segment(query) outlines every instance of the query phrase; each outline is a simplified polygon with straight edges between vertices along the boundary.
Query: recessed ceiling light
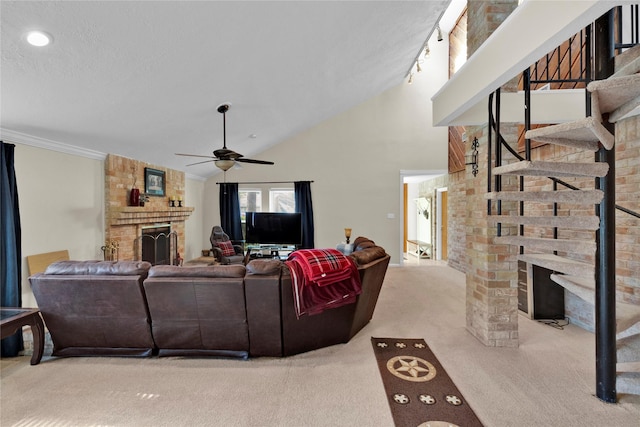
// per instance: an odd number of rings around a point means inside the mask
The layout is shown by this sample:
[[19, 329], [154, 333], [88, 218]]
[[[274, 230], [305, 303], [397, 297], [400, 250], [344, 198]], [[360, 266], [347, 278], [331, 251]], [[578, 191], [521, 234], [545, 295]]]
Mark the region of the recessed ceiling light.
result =
[[46, 46], [51, 43], [52, 37], [46, 33], [41, 31], [31, 31], [27, 34], [26, 39], [28, 43], [34, 46], [41, 47]]
[[250, 133], [249, 138], [253, 139], [257, 138], [257, 135], [255, 134], [251, 134]]

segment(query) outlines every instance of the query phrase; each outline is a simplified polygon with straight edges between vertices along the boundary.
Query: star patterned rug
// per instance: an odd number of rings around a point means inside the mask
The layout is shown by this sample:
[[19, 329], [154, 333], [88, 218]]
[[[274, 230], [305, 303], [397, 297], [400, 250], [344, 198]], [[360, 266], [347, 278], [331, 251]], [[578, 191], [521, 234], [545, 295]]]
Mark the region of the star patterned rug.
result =
[[372, 338], [372, 344], [394, 422], [396, 427], [482, 427], [482, 424], [442, 366], [436, 358], [423, 339], [387, 338]]

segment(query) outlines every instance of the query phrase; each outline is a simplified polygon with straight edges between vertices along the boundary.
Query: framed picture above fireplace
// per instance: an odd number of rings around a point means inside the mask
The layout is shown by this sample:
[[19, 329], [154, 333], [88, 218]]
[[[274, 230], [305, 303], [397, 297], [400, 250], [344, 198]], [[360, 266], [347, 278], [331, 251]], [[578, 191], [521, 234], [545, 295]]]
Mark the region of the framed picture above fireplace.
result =
[[166, 185], [165, 180], [165, 172], [163, 171], [151, 168], [145, 168], [145, 192], [147, 195], [154, 196], [165, 197], [165, 189]]

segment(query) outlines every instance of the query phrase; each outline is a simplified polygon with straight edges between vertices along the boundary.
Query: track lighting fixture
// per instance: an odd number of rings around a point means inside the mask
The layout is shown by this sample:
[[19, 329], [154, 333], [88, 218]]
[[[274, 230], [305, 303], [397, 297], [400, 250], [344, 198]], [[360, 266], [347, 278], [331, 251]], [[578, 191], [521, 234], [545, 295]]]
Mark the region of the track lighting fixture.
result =
[[416, 63], [416, 70], [418, 73], [422, 71], [422, 69], [420, 65], [421, 60], [417, 60]]
[[442, 32], [440, 27], [439, 24], [438, 24], [436, 28], [437, 30], [437, 39], [439, 42], [443, 40]]
[[430, 56], [430, 49], [428, 43], [425, 45], [424, 56], [425, 58], [429, 58]]
[[409, 76], [408, 83], [408, 84], [412, 84], [413, 80], [413, 72], [411, 72]]

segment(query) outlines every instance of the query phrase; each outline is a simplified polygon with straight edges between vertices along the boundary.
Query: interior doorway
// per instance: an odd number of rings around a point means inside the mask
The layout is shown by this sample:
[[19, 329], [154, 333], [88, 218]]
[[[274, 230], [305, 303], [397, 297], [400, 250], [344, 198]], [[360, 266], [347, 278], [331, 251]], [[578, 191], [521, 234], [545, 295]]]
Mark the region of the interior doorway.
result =
[[446, 175], [446, 171], [401, 171], [401, 181], [400, 185], [403, 219], [400, 232], [400, 265], [411, 264], [418, 264], [427, 260], [433, 260], [442, 249], [437, 239], [439, 230], [437, 226], [438, 222], [435, 200], [436, 196], [434, 184], [436, 178]]

